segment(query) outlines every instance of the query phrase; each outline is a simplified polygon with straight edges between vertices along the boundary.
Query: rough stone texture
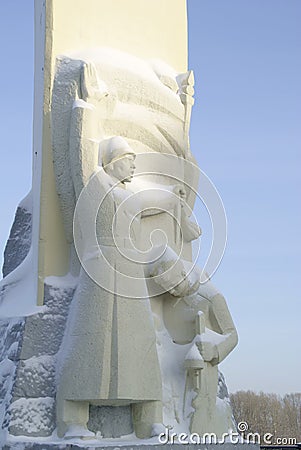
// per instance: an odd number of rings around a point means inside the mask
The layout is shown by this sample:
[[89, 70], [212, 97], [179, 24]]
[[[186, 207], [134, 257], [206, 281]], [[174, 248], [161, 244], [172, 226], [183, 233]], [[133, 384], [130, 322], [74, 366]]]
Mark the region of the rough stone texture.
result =
[[107, 450], [111, 449], [118, 450], [134, 450], [138, 449], [149, 450], [180, 450], [184, 449], [189, 450], [258, 450], [261, 448], [258, 444], [233, 444], [229, 443], [221, 444], [202, 444], [198, 445], [192, 444], [170, 444], [158, 445], [146, 444], [140, 445], [137, 443], [123, 446], [114, 444], [105, 446], [98, 443], [93, 445], [89, 444], [83, 444], [82, 446], [78, 444], [68, 444], [60, 445], [62, 444], [24, 443], [15, 443], [13, 444], [8, 444], [3, 447], [3, 450], [78, 450], [79, 448], [83, 450]]
[[17, 318], [15, 319], [7, 319], [3, 321], [0, 321], [0, 435], [2, 431], [1, 429], [7, 429], [10, 417], [9, 412], [9, 406], [11, 401], [13, 386], [15, 378], [18, 361], [18, 357], [20, 352], [25, 321], [24, 319]]
[[22, 349], [20, 357], [22, 359], [28, 359], [34, 356], [47, 355], [55, 355], [59, 350], [64, 330], [66, 319], [64, 316], [57, 314], [50, 314], [46, 312], [27, 317], [23, 341]]
[[217, 397], [221, 399], [222, 400], [226, 399], [230, 401], [230, 399], [227, 387], [224, 376], [219, 370], [218, 375], [218, 384]]
[[0, 359], [1, 361], [6, 357], [13, 361], [18, 361], [21, 348], [20, 344], [24, 329], [25, 319], [20, 318], [14, 319], [8, 319], [0, 321]]
[[30, 398], [21, 398], [13, 402], [10, 407], [10, 412], [11, 416], [10, 423], [10, 433], [14, 435], [37, 436], [49, 436], [49, 430], [54, 430], [55, 418], [55, 403], [53, 398], [47, 397], [34, 399]]
[[11, 272], [24, 260], [30, 248], [31, 244], [32, 218], [32, 214], [26, 209], [20, 206], [18, 206], [10, 233], [4, 252], [4, 261], [2, 269], [3, 277], [7, 276]]
[[115, 438], [133, 433], [133, 425], [132, 420], [131, 407], [129, 406], [111, 407], [113, 406], [90, 406], [88, 428], [92, 431], [96, 432], [100, 431], [104, 438]]
[[226, 383], [225, 378], [222, 372], [218, 371], [218, 379], [217, 400], [217, 404], [220, 400], [223, 404], [224, 411], [228, 411], [231, 418], [232, 426], [231, 428], [235, 431], [237, 431], [237, 423], [233, 414], [230, 398], [228, 390]]
[[65, 317], [66, 318], [69, 308], [74, 292], [74, 288], [64, 288], [64, 289], [45, 284], [44, 289], [44, 304], [46, 308], [46, 312], [50, 314], [57, 314]]
[[18, 366], [17, 377], [14, 389], [14, 398], [23, 397], [28, 398], [51, 397], [55, 397], [55, 357], [43, 355], [39, 357], [33, 357], [27, 360], [22, 360]]
[[[48, 444], [34, 443], [10, 443], [12, 444], [8, 444], [4, 445], [3, 450], [56, 450], [70, 450], [73, 448], [74, 450], [79, 448], [80, 447], [69, 445]], [[90, 446], [89, 449], [91, 448]]]
[[56, 354], [60, 348], [64, 333], [69, 308], [74, 292], [74, 288], [61, 288], [45, 284], [45, 312], [26, 317], [26, 319], [19, 365], [17, 371], [13, 394], [13, 400], [9, 409], [10, 417], [9, 430], [11, 435], [40, 436], [47, 436], [51, 435], [56, 425], [55, 414], [55, 402], [56, 388], [55, 384]]
[[[0, 321], [0, 438], [2, 433], [6, 434], [8, 429], [11, 435], [40, 436], [50, 436], [55, 427], [55, 376], [56, 354], [60, 347], [64, 332], [70, 303], [74, 292], [74, 288], [62, 288], [45, 284], [44, 312], [25, 318], [17, 318]], [[5, 249], [3, 271], [4, 277], [12, 271], [23, 261], [29, 250], [31, 243], [31, 226], [32, 216], [27, 208], [22, 206], [23, 201], [17, 210], [8, 241]], [[29, 209], [30, 203], [30, 197], [28, 196], [25, 201]]]

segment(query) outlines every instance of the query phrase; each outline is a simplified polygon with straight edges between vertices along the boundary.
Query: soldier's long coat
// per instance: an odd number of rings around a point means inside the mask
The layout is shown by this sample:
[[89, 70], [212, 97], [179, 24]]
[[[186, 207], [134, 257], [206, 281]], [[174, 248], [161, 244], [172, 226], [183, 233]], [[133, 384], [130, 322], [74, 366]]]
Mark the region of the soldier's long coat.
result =
[[[121, 211], [116, 211], [128, 194], [118, 187], [103, 195], [103, 184], [96, 182], [96, 192], [102, 199], [96, 223], [96, 232], [102, 251], [101, 257], [86, 250], [87, 260], [84, 266], [89, 269], [90, 276], [82, 269], [77, 290], [74, 297], [64, 340], [63, 366], [60, 376], [60, 389], [65, 400], [86, 400], [100, 404], [118, 405], [144, 400], [162, 400], [160, 368], [157, 355], [155, 330], [143, 272], [143, 265], [132, 262], [127, 257], [122, 255], [123, 251], [128, 252], [128, 238], [125, 222], [135, 216], [135, 204], [129, 205]], [[132, 224], [133, 233], [139, 233], [139, 214]], [[127, 291], [130, 292], [130, 297], [123, 296]], [[98, 266], [97, 261], [102, 261]]]

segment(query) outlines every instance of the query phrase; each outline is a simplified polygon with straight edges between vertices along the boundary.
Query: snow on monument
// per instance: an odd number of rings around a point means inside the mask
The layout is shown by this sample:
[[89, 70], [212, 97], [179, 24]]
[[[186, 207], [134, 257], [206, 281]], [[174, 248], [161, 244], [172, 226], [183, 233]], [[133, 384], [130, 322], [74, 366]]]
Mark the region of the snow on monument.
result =
[[[199, 268], [192, 252], [192, 245], [202, 233], [192, 214], [201, 174], [189, 145], [189, 129], [194, 90], [193, 72], [187, 70], [186, 4], [184, 0], [115, 0], [86, 0], [73, 5], [72, 0], [36, 0], [36, 35], [34, 141], [34, 168], [32, 193], [20, 204], [6, 249], [0, 297], [2, 358], [0, 367], [3, 383], [0, 414], [3, 442], [26, 436], [39, 442], [51, 436], [54, 442], [77, 442], [82, 439], [102, 440], [130, 435], [130, 442], [140, 439], [157, 443], [159, 435], [169, 430], [178, 433], [213, 433], [220, 436], [234, 427], [227, 391], [217, 366], [237, 345], [237, 333], [224, 298], [211, 283], [207, 267]], [[217, 195], [212, 217], [223, 212]]]

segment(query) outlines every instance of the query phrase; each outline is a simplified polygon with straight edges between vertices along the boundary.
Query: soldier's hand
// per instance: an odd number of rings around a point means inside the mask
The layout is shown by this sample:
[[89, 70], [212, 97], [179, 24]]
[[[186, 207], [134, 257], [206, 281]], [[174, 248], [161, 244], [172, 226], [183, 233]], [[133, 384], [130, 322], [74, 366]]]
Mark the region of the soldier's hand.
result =
[[86, 63], [82, 64], [80, 77], [81, 93], [81, 97], [84, 101], [89, 102], [98, 101], [107, 96], [108, 94], [107, 86], [100, 80], [99, 80], [96, 68], [94, 64], [90, 62], [91, 63]]
[[201, 341], [196, 342], [196, 344], [198, 348], [200, 353], [205, 361], [210, 362], [218, 358], [218, 351], [216, 345], [213, 344], [207, 341], [199, 340]]

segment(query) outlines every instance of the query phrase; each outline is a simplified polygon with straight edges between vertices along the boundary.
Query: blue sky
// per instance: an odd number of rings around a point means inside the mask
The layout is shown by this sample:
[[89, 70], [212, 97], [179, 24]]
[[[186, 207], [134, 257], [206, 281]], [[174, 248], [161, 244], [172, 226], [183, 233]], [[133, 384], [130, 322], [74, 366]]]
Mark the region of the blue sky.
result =
[[[224, 202], [228, 220], [228, 244], [223, 260], [213, 280], [226, 297], [239, 333], [240, 342], [238, 347], [221, 366], [231, 391], [242, 389], [281, 393], [301, 391], [300, 374], [300, 317], [301, 229], [300, 197], [301, 113], [301, 1], [295, 0], [188, 0], [189, 24], [189, 67], [194, 70], [196, 82], [195, 102], [191, 127], [191, 146], [201, 168], [214, 182]], [[18, 202], [26, 195], [31, 185], [32, 110], [33, 92], [33, 0], [11, 0], [0, 4], [0, 28], [2, 67], [0, 74], [1, 98], [0, 106], [1, 124], [1, 175], [2, 211], [0, 225], [0, 249], [4, 247]], [[206, 223], [206, 218], [199, 217], [200, 224]]]

